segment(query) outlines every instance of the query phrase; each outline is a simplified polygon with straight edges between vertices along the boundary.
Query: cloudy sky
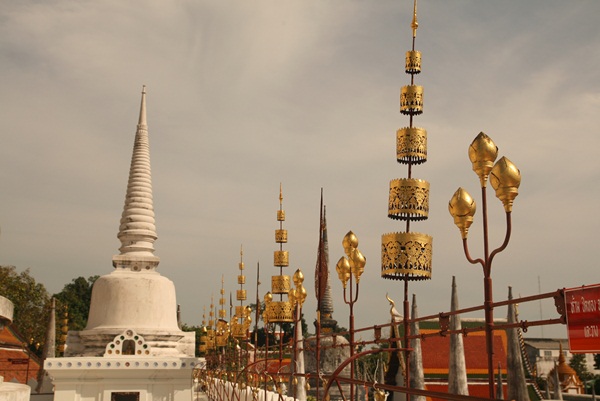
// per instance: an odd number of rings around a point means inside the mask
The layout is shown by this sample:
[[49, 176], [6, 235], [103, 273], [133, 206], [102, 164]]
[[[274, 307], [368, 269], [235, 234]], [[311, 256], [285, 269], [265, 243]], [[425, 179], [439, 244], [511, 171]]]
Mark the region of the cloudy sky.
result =
[[[406, 167], [395, 162], [395, 131], [409, 123], [399, 112], [399, 89], [411, 79], [404, 72], [404, 55], [411, 45], [412, 0], [219, 0], [122, 2], [112, 1], [21, 1], [0, 4], [0, 163], [0, 263], [26, 269], [53, 294], [76, 277], [111, 273], [111, 257], [118, 252], [117, 229], [123, 205], [142, 85], [147, 85], [148, 118], [158, 239], [154, 246], [161, 261], [159, 271], [175, 282], [184, 322], [198, 325], [224, 273], [226, 292], [235, 291], [239, 248], [243, 243], [250, 298], [254, 299], [256, 264], [261, 262], [261, 299], [276, 269], [272, 265], [279, 187], [282, 182], [289, 235], [290, 273], [300, 267], [308, 277], [307, 319], [313, 321], [315, 305], [312, 281], [318, 240], [320, 188], [325, 190], [336, 319], [347, 326], [347, 309], [333, 268], [343, 252], [340, 240], [349, 229], [355, 232], [367, 263], [356, 310], [357, 326], [377, 324], [389, 318], [385, 293], [400, 302], [403, 285], [379, 278], [381, 234], [405, 229], [403, 224], [387, 219], [388, 181], [407, 176]], [[522, 171], [522, 184], [513, 211], [513, 235], [507, 250], [495, 258], [492, 272], [495, 300], [505, 300], [508, 286], [522, 296], [600, 282], [597, 241], [600, 164], [598, 160], [600, 115], [600, 2], [544, 0], [516, 1], [420, 0], [416, 48], [423, 53], [423, 71], [415, 81], [425, 87], [425, 112], [414, 121], [429, 131], [429, 162], [413, 168], [413, 176], [431, 182], [430, 218], [410, 228], [434, 236], [433, 280], [410, 284], [410, 292], [417, 294], [420, 316], [449, 310], [451, 276], [456, 276], [463, 308], [483, 301], [483, 272], [464, 258], [459, 233], [446, 209], [449, 198], [462, 185], [479, 201], [478, 181], [467, 155], [468, 144], [483, 130]], [[505, 231], [502, 205], [489, 192], [490, 237], [492, 249], [501, 244]], [[522, 320], [557, 317], [552, 302], [519, 307]], [[470, 250], [475, 257], [482, 255], [481, 207], [471, 232]], [[530, 330], [530, 335], [566, 336], [564, 326]], [[498, 308], [495, 316], [506, 317], [506, 308]]]

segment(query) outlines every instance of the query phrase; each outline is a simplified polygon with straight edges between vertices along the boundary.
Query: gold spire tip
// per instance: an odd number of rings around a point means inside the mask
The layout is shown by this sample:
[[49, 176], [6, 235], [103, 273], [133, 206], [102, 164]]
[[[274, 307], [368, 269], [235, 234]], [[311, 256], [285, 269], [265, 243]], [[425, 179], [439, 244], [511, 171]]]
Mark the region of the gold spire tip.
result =
[[413, 18], [412, 21], [411, 26], [413, 33], [413, 38], [417, 37], [416, 36], [416, 32], [418, 28], [417, 11], [417, 0], [414, 0]]
[[283, 200], [282, 189], [282, 183], [280, 183], [280, 192], [279, 196], [280, 204], [280, 206]]

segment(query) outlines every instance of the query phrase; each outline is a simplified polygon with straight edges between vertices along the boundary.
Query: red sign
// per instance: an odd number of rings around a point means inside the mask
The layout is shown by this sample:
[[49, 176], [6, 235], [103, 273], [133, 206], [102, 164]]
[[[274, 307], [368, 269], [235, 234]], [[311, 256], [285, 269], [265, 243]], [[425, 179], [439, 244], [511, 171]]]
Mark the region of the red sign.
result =
[[596, 353], [600, 352], [600, 283], [596, 285], [565, 289], [565, 305], [570, 352], [575, 353]]

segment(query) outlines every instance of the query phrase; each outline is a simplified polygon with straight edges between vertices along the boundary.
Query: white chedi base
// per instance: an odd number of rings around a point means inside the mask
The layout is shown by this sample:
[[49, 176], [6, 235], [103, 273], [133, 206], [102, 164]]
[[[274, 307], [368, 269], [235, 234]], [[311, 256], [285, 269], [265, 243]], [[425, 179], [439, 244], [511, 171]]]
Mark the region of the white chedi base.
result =
[[134, 399], [141, 401], [166, 400], [173, 401], [188, 401], [193, 399], [193, 369], [204, 365], [204, 358], [161, 358], [126, 356], [119, 357], [92, 357], [50, 358], [45, 361], [44, 367], [53, 378], [54, 386], [54, 401], [82, 401], [111, 400], [118, 399], [119, 395], [130, 395]]
[[184, 332], [179, 329], [177, 322], [177, 308], [174, 283], [154, 270], [144, 271], [134, 271], [122, 269], [117, 269], [111, 273], [103, 276], [94, 283], [87, 327], [81, 331], [69, 332], [64, 356], [85, 356], [94, 357], [104, 355], [106, 346], [114, 337], [132, 329], [144, 338], [151, 350], [149, 356], [181, 357], [194, 356], [195, 336], [194, 332]]

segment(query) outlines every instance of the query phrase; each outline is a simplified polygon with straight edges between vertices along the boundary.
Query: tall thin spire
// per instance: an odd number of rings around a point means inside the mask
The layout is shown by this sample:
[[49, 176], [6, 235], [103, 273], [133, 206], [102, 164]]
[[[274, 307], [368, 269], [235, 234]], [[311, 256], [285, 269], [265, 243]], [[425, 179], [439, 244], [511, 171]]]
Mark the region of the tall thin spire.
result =
[[113, 256], [113, 267], [136, 271], [154, 270], [159, 262], [159, 258], [155, 256], [153, 243], [157, 238], [154, 217], [149, 145], [146, 117], [146, 87], [143, 85], [139, 117], [131, 162], [125, 202], [120, 223], [118, 237], [121, 242], [120, 255]]
[[326, 208], [323, 202], [323, 189], [321, 189], [320, 212], [320, 217], [319, 240], [315, 273], [315, 292], [317, 295], [318, 306], [321, 316], [321, 325], [324, 332], [329, 332], [333, 330], [337, 324], [337, 321], [333, 319], [333, 301], [331, 292], [331, 288], [329, 276], [329, 257], [327, 229], [326, 214]]

